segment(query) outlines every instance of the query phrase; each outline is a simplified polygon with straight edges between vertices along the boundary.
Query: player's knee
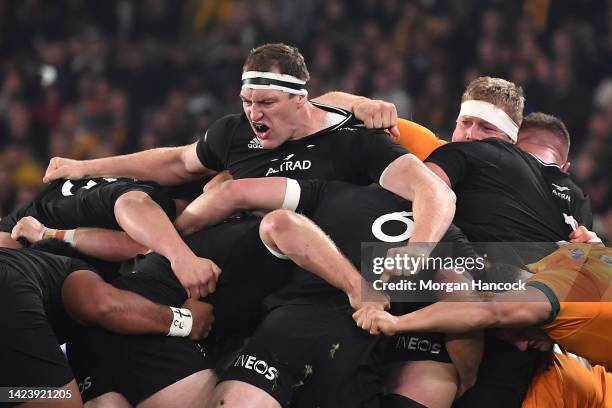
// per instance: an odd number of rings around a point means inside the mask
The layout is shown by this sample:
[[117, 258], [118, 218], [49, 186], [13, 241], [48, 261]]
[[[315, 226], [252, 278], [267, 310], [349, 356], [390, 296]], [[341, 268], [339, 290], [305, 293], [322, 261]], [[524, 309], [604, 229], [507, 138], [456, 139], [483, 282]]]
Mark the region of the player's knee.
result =
[[107, 407], [120, 408], [132, 408], [132, 406], [123, 395], [115, 392], [108, 392], [88, 401], [84, 404], [84, 408], [103, 408]]
[[387, 394], [382, 398], [381, 403], [381, 408], [426, 408], [426, 406], [419, 403], [407, 397], [401, 395], [395, 394]]
[[133, 190], [134, 191], [129, 191], [121, 195], [116, 201], [114, 207], [115, 214], [117, 214], [127, 210], [140, 207], [146, 205], [155, 204], [149, 195], [143, 191]]
[[276, 210], [266, 215], [262, 220], [260, 226], [260, 232], [262, 235], [273, 236], [294, 230], [299, 223], [299, 219], [298, 215], [291, 211], [279, 209], [281, 210]]

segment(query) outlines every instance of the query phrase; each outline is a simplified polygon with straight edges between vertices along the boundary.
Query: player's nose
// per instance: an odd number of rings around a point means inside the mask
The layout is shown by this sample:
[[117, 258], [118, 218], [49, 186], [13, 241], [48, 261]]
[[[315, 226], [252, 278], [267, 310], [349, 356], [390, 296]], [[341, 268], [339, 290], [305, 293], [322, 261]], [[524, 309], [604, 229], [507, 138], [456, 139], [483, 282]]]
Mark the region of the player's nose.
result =
[[473, 123], [472, 125], [465, 129], [465, 135], [464, 133], [465, 140], [469, 141], [474, 140], [475, 135], [476, 131], [476, 127]]
[[520, 340], [514, 342], [515, 346], [521, 351], [526, 351], [528, 347], [528, 340]]
[[251, 106], [248, 113], [249, 119], [253, 122], [261, 119], [263, 115], [263, 112], [254, 105], [252, 106]]

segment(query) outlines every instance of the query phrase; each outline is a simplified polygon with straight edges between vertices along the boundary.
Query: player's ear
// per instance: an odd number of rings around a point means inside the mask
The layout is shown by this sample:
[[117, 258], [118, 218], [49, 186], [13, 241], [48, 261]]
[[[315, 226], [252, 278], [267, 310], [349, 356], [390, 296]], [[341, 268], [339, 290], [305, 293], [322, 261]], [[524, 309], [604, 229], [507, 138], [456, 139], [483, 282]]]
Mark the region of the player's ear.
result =
[[571, 164], [568, 160], [568, 162], [566, 162], [560, 167], [563, 172], [568, 173]]
[[305, 104], [307, 101], [307, 96], [305, 95], [295, 95], [294, 98], [296, 98], [296, 103], [298, 107], [298, 108], [302, 108]]

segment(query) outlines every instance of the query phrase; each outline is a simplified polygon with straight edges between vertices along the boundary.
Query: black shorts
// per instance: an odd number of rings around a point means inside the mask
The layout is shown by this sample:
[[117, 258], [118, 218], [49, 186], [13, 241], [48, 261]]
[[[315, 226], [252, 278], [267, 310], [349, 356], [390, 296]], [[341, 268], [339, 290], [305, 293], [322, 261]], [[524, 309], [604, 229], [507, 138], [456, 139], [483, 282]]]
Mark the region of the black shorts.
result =
[[386, 345], [385, 356], [385, 363], [392, 363], [416, 361], [432, 361], [444, 363], [452, 363], [449, 355], [446, 349], [444, 333], [401, 333], [393, 336], [389, 339]]
[[[432, 361], [444, 363], [452, 363], [445, 344], [445, 336], [443, 333], [425, 332], [427, 333], [399, 333], [391, 337], [387, 342], [385, 352], [385, 363], [390, 363], [416, 361]], [[393, 303], [391, 312], [395, 315], [403, 315], [427, 306], [431, 303], [403, 302], [401, 303]]]
[[381, 338], [370, 334], [358, 328], [347, 311], [316, 305], [287, 305], [274, 308], [260, 325], [249, 342], [229, 368], [221, 377], [221, 381], [237, 380], [256, 386], [274, 397], [282, 406], [303, 407], [378, 407], [383, 390], [380, 367], [382, 360]]
[[41, 296], [41, 289], [18, 272], [4, 265], [0, 265], [0, 323], [2, 330], [0, 337], [0, 386], [9, 386], [62, 387], [73, 379], [73, 374], [60, 347], [59, 342], [50, 322], [50, 317], [46, 311]]
[[56, 181], [39, 194], [31, 203], [11, 213], [0, 220], [0, 231], [9, 232], [20, 219], [26, 216], [32, 216], [36, 218], [47, 227], [61, 229], [70, 229], [80, 227], [96, 227], [120, 230], [114, 215], [114, 205], [118, 198], [129, 191], [141, 191], [147, 194], [158, 204], [171, 220], [175, 218], [176, 212], [174, 201], [168, 197], [157, 183], [122, 179], [110, 182], [101, 181], [91, 189], [83, 188], [76, 189], [73, 195], [63, 196], [61, 192], [62, 186], [65, 180]]
[[113, 391], [121, 394], [134, 406], [160, 390], [190, 375], [203, 370], [214, 368], [201, 345], [186, 338], [169, 337], [158, 335], [128, 336], [110, 332], [100, 328], [83, 328], [81, 332], [67, 344], [67, 354], [80, 388], [83, 401], [88, 401], [105, 393]]

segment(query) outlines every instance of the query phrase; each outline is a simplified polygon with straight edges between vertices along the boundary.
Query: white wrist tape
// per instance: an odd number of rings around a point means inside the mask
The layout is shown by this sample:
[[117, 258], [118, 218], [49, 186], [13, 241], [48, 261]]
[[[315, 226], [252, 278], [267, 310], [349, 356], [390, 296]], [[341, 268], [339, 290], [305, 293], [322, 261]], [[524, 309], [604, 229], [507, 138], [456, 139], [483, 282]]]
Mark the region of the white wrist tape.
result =
[[170, 307], [173, 313], [173, 318], [167, 336], [181, 337], [185, 337], [189, 336], [191, 331], [193, 322], [192, 317], [191, 311], [189, 309], [183, 308]]
[[458, 117], [465, 116], [470, 116], [479, 118], [486, 121], [495, 126], [511, 138], [516, 143], [518, 135], [519, 127], [509, 116], [508, 114], [498, 107], [488, 102], [477, 100], [469, 100], [462, 103]]
[[77, 246], [76, 245], [75, 240], [75, 235], [76, 229], [66, 230], [63, 240], [68, 243], [73, 247]]

